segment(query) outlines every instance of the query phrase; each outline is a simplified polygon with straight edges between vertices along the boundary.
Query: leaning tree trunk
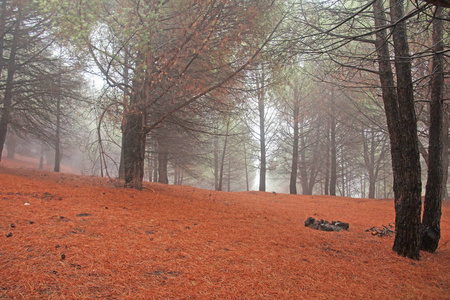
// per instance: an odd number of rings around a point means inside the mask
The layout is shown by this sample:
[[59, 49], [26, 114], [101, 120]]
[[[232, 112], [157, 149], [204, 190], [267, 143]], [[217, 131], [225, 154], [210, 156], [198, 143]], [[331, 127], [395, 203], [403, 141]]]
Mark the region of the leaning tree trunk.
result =
[[145, 109], [137, 105], [133, 105], [126, 108], [124, 113], [123, 132], [123, 147], [124, 159], [125, 181], [125, 187], [129, 187], [141, 190], [144, 173], [145, 149], [146, 138], [145, 125]]
[[432, 253], [435, 252], [438, 246], [441, 234], [440, 226], [442, 201], [443, 197], [443, 188], [444, 184], [443, 179], [443, 133], [443, 93], [444, 85], [443, 52], [444, 48], [443, 39], [443, 31], [442, 8], [438, 7], [436, 13], [435, 19], [433, 21], [433, 38], [434, 52], [431, 79], [431, 96], [430, 113], [428, 174], [427, 180], [422, 227], [422, 242], [421, 249]]

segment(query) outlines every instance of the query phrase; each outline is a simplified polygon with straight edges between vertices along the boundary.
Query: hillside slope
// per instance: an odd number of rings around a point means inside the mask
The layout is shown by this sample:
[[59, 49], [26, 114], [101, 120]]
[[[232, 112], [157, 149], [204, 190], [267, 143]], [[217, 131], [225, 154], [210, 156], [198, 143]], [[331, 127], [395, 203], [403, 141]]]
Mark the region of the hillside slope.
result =
[[[113, 299], [310, 299], [314, 298], [359, 299], [449, 299], [450, 293], [450, 203], [446, 202], [443, 208], [441, 245], [436, 254], [422, 253], [421, 261], [413, 261], [398, 256], [392, 251], [393, 237], [378, 237], [365, 230], [373, 226], [380, 227], [394, 222], [394, 210], [392, 201], [320, 196], [299, 196], [258, 192], [227, 193], [198, 189], [186, 186], [176, 186], [148, 183], [142, 191], [121, 188], [101, 178], [61, 174], [18, 167], [13, 162], [4, 161], [0, 166], [0, 299], [86, 299], [90, 298]], [[330, 232], [319, 231], [304, 227], [304, 221], [311, 216], [321, 219], [345, 221], [350, 224], [350, 231]]]

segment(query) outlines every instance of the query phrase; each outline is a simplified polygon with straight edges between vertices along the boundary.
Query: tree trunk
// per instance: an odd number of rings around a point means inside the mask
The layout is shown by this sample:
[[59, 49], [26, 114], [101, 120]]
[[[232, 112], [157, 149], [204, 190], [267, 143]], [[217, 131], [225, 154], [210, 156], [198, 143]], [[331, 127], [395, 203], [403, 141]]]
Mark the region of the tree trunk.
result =
[[153, 164], [154, 165], [153, 172], [153, 182], [158, 182], [158, 171], [159, 167], [158, 165], [159, 161], [158, 159], [158, 155], [154, 155], [154, 159]]
[[362, 131], [364, 156], [364, 160], [368, 175], [369, 186], [368, 199], [375, 199], [375, 186], [376, 182], [375, 169], [376, 169], [375, 162], [375, 154], [376, 148], [375, 137], [375, 133], [370, 130], [363, 130]]
[[299, 150], [300, 162], [299, 168], [300, 174], [300, 180], [302, 188], [302, 194], [305, 195], [310, 195], [309, 191], [308, 176], [306, 158], [306, 146], [304, 134], [303, 130], [304, 128], [303, 121], [300, 127], [301, 134], [300, 132], [300, 152]]
[[0, 80], [2, 79], [3, 69], [5, 65], [5, 62], [3, 57], [4, 47], [4, 39], [6, 31], [6, 20], [7, 16], [6, 15], [7, 11], [6, 0], [1, 0], [0, 13]]
[[257, 79], [258, 108], [259, 112], [260, 142], [260, 172], [259, 191], [266, 191], [266, 174], [267, 168], [266, 157], [265, 124], [265, 113], [264, 92], [265, 94], [264, 87], [265, 82], [264, 75], [264, 70], [262, 70], [261, 78]]
[[[127, 49], [125, 49], [124, 54], [124, 65], [123, 74], [124, 90], [123, 107], [127, 107], [128, 105], [129, 91], [128, 93], [129, 87], [129, 69], [128, 65], [129, 61], [129, 57]], [[122, 133], [121, 144], [121, 152], [119, 166], [119, 179], [124, 179], [125, 177], [124, 158], [124, 154], [123, 150], [124, 146], [124, 138]], [[149, 175], [150, 179], [151, 182], [151, 175]]]
[[290, 179], [290, 194], [297, 194], [297, 179], [298, 167], [299, 145], [299, 117], [300, 105], [296, 89], [294, 91], [293, 115], [293, 129], [294, 133], [293, 140], [292, 161]]
[[226, 130], [226, 134], [223, 149], [220, 166], [219, 182], [217, 191], [222, 191], [223, 185], [223, 181], [224, 165], [226, 153], [227, 144], [228, 140], [229, 128], [230, 120], [228, 120]]
[[[396, 235], [393, 250], [400, 255], [419, 260], [420, 254], [420, 231], [421, 193], [420, 166], [415, 113], [411, 73], [411, 64], [407, 39], [405, 23], [400, 21], [392, 31], [395, 51], [395, 63], [397, 74], [397, 89], [395, 89], [394, 78], [390, 63], [390, 55], [387, 42], [386, 21], [382, 1], [375, 1], [373, 5], [376, 29], [380, 29], [376, 32], [376, 45], [379, 62], [379, 73], [387, 122], [391, 143], [391, 153], [393, 169], [396, 221]], [[391, 0], [391, 20], [394, 24], [403, 17], [403, 0]]]
[[[58, 85], [57, 88], [57, 93], [56, 98], [57, 96], [56, 111], [56, 124], [55, 141], [54, 145], [55, 149], [54, 170], [54, 172], [60, 172], [61, 150], [60, 148], [61, 144], [61, 96], [62, 98], [61, 89], [61, 61], [59, 63]], [[61, 55], [60, 56], [60, 60], [61, 60]]]
[[245, 140], [243, 143], [244, 157], [245, 170], [246, 184], [246, 190], [249, 191], [249, 176], [248, 171], [247, 156], [245, 144]]
[[330, 133], [330, 184], [330, 195], [336, 196], [337, 174], [337, 166], [336, 133], [336, 116], [335, 118], [336, 110], [335, 106], [334, 91], [331, 96], [331, 108]]
[[443, 197], [443, 188], [444, 184], [443, 179], [443, 124], [443, 98], [444, 80], [443, 57], [444, 44], [443, 43], [443, 31], [442, 8], [438, 6], [433, 23], [433, 39], [434, 51], [432, 67], [431, 82], [430, 124], [429, 131], [429, 155], [427, 180], [422, 225], [422, 230], [421, 249], [432, 253], [435, 252], [438, 246], [441, 234], [440, 226], [442, 201]]
[[14, 33], [8, 63], [6, 83], [5, 89], [3, 97], [3, 103], [2, 114], [0, 120], [0, 162], [6, 138], [9, 122], [10, 124], [11, 117], [13, 89], [13, 81], [16, 70], [16, 64], [15, 60], [16, 58], [17, 48], [19, 41], [19, 29], [21, 21], [20, 16], [21, 14], [19, 10], [18, 15], [14, 28]]
[[8, 135], [7, 148], [7, 158], [10, 159], [14, 159], [17, 146], [17, 137], [14, 135]]
[[159, 149], [158, 156], [158, 182], [163, 184], [167, 184], [169, 183], [168, 176], [168, 151], [163, 147]]
[[144, 131], [145, 119], [145, 110], [141, 107], [137, 105], [133, 105], [126, 108], [124, 115], [123, 134], [124, 146], [122, 150], [124, 154], [125, 185], [125, 186], [141, 190], [144, 173], [145, 147], [146, 139], [146, 132]]
[[227, 191], [230, 192], [231, 190], [231, 155], [228, 160], [228, 166], [227, 187]]
[[326, 137], [326, 144], [325, 149], [326, 153], [325, 158], [326, 156], [325, 168], [324, 193], [325, 195], [329, 195], [329, 190], [330, 170], [330, 128], [331, 128], [330, 124], [330, 120], [327, 120]]
[[443, 138], [442, 140], [443, 144], [443, 171], [444, 169], [443, 176], [443, 199], [446, 200], [450, 200], [448, 196], [448, 191], [447, 186], [446, 184], [448, 179], [449, 159], [448, 151], [449, 147], [449, 137], [447, 133], [449, 132], [450, 118], [449, 111], [450, 113], [450, 105], [446, 104], [444, 104], [444, 113], [445, 119], [444, 117]]
[[219, 189], [219, 141], [217, 133], [217, 129], [215, 127], [215, 133], [216, 133], [213, 138], [214, 152], [214, 186], [216, 191], [220, 190]]
[[395, 197], [396, 219], [396, 235], [393, 248], [398, 254], [414, 259], [419, 259], [420, 255], [421, 195], [421, 177], [420, 156], [418, 145], [417, 125], [414, 104], [414, 95], [411, 70], [411, 59], [409, 53], [409, 46], [407, 38], [406, 22], [400, 21], [404, 16], [404, 5], [403, 0], [391, 0], [391, 19], [392, 23], [399, 22], [393, 29], [392, 33], [394, 45], [395, 61], [397, 84], [397, 89], [401, 126], [396, 128], [400, 131], [402, 139], [401, 151], [402, 149], [402, 168], [400, 176], [401, 183], [397, 186], [397, 194]]

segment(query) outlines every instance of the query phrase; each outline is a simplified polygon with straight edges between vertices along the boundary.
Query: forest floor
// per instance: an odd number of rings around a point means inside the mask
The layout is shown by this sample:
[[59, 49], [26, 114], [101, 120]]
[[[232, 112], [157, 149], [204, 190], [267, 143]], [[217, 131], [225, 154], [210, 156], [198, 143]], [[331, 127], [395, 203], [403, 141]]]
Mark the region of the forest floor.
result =
[[[374, 226], [379, 227], [395, 222], [393, 200], [376, 200], [323, 196], [301, 196], [260, 192], [219, 192], [188, 187], [147, 183], [142, 191], [123, 188], [102, 178], [66, 174], [35, 170], [30, 162], [2, 160], [0, 167], [0, 299], [450, 299], [450, 202], [445, 202], [443, 207], [441, 244], [435, 254], [422, 253], [420, 262], [400, 257], [391, 250], [394, 238], [389, 236], [379, 237], [366, 230]], [[351, 229], [338, 232], [324, 232], [305, 227], [304, 222], [308, 217], [348, 222]]]

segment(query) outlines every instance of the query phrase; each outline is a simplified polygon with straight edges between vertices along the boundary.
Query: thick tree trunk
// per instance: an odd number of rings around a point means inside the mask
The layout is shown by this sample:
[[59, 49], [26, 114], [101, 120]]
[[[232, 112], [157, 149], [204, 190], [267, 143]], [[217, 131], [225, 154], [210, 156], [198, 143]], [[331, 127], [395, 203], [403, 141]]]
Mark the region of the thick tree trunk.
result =
[[290, 177], [290, 194], [297, 194], [297, 179], [298, 167], [299, 145], [299, 117], [300, 105], [298, 97], [296, 90], [294, 92], [293, 115], [293, 135], [294, 133], [293, 140], [292, 161]]
[[397, 91], [401, 124], [397, 128], [400, 132], [402, 140], [401, 151], [402, 149], [402, 169], [399, 178], [401, 180], [395, 197], [396, 219], [396, 235], [393, 248], [398, 254], [414, 259], [419, 259], [420, 255], [421, 195], [421, 177], [420, 156], [418, 145], [417, 125], [414, 104], [414, 95], [411, 70], [411, 59], [409, 53], [409, 46], [407, 38], [406, 22], [400, 21], [404, 15], [404, 5], [403, 0], [391, 0], [391, 22], [399, 22], [393, 29], [392, 33], [394, 45], [395, 61], [397, 84]]
[[125, 183], [125, 187], [131, 187], [139, 190], [142, 189], [142, 184], [144, 173], [145, 147], [146, 139], [146, 133], [144, 129], [145, 121], [145, 110], [137, 105], [126, 108], [124, 115], [123, 134], [124, 146], [122, 150], [124, 154]]
[[[379, 62], [379, 73], [388, 128], [390, 136], [394, 183], [396, 222], [396, 235], [393, 250], [400, 255], [419, 260], [420, 254], [420, 232], [421, 192], [420, 169], [416, 122], [411, 74], [411, 64], [406, 33], [405, 22], [399, 22], [393, 30], [392, 34], [394, 39], [395, 55], [395, 62], [397, 74], [397, 89], [395, 89], [394, 78], [390, 63], [390, 55], [387, 40], [386, 21], [383, 5], [381, 1], [374, 1], [374, 9], [375, 25], [378, 30], [376, 36], [376, 45]], [[391, 21], [396, 22], [403, 17], [403, 2], [399, 0], [392, 0], [391, 5]]]
[[444, 72], [443, 65], [443, 53], [444, 48], [443, 39], [443, 20], [441, 20], [443, 8], [437, 8], [435, 19], [433, 21], [433, 38], [434, 52], [431, 79], [431, 93], [430, 116], [429, 139], [429, 149], [428, 174], [426, 188], [422, 226], [422, 240], [421, 249], [432, 253], [436, 251], [439, 243], [441, 232], [440, 227], [441, 213], [441, 209], [443, 197], [443, 188], [444, 184], [443, 179], [443, 133], [443, 115], [444, 117], [443, 106]]

